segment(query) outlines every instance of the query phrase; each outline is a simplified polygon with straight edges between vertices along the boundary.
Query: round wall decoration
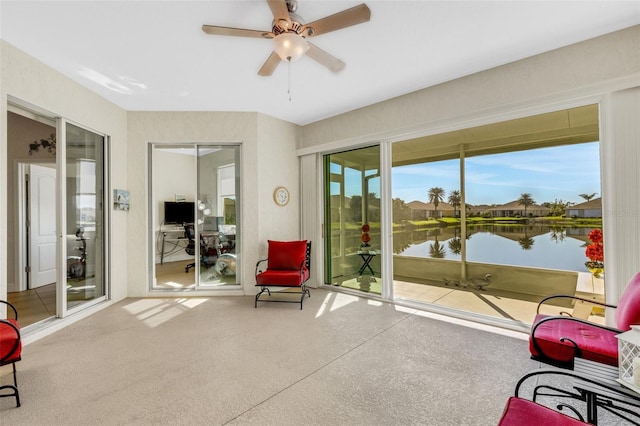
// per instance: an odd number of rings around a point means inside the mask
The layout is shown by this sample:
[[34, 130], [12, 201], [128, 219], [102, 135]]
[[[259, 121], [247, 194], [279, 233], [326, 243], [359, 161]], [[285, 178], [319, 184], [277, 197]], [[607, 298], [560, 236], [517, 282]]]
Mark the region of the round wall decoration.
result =
[[280, 206], [284, 206], [288, 204], [290, 197], [289, 191], [284, 187], [280, 186], [275, 189], [273, 195], [275, 203]]

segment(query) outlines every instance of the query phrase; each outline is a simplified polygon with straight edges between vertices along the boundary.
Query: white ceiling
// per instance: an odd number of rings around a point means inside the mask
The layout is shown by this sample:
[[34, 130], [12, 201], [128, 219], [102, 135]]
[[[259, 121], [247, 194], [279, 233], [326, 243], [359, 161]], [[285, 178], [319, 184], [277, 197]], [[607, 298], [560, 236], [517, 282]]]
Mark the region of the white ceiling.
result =
[[[174, 111], [256, 111], [302, 125], [450, 80], [631, 26], [640, 24], [640, 1], [516, 1], [437, 1], [365, 0], [371, 11], [372, 21], [312, 38], [314, 44], [346, 62], [346, 68], [338, 74], [332, 73], [307, 57], [291, 64], [289, 76], [287, 63], [281, 63], [272, 77], [261, 77], [256, 74], [272, 50], [270, 40], [205, 35], [200, 29], [203, 24], [270, 30], [272, 14], [265, 0], [205, 1], [13, 1], [1, 0], [0, 34], [3, 39], [127, 110]], [[298, 14], [310, 22], [361, 3], [352, 1], [324, 0], [299, 0]], [[291, 101], [287, 92], [290, 81]]]

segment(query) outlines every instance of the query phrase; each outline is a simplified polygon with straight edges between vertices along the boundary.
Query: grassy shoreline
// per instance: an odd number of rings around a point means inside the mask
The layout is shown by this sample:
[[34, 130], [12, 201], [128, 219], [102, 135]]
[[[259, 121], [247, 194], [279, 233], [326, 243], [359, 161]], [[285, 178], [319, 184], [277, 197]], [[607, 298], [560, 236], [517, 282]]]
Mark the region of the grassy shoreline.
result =
[[[602, 218], [568, 218], [560, 216], [556, 217], [542, 217], [529, 218], [521, 217], [492, 217], [490, 218], [478, 217], [465, 218], [468, 226], [479, 225], [524, 226], [531, 225], [559, 226], [577, 228], [602, 228]], [[410, 230], [430, 229], [441, 227], [461, 226], [461, 222], [460, 218], [444, 217], [439, 219], [432, 219], [416, 221], [411, 220], [401, 223], [393, 223], [393, 230]], [[360, 229], [360, 225], [355, 223], [345, 223], [345, 230], [351, 230]], [[380, 229], [380, 222], [370, 222], [369, 224], [372, 231]]]

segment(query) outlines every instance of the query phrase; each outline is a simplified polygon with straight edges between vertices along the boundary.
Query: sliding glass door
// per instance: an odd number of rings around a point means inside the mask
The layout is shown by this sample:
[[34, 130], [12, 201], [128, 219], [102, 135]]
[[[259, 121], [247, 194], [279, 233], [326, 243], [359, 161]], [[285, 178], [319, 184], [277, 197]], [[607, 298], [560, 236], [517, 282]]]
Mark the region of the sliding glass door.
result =
[[325, 226], [326, 244], [325, 269], [326, 283], [367, 292], [381, 294], [381, 269], [380, 196], [381, 192], [380, 179], [380, 146], [365, 148], [332, 154], [324, 156], [325, 179]]
[[106, 150], [105, 136], [93, 132], [73, 124], [63, 121], [61, 128], [64, 143], [59, 156], [59, 164], [61, 180], [59, 185], [63, 201], [60, 205], [60, 222], [61, 248], [60, 252], [64, 254], [65, 266], [62, 270], [58, 281], [61, 286], [58, 292], [67, 296], [60, 299], [62, 312], [75, 309], [83, 305], [103, 299], [107, 295], [106, 264], [107, 259], [106, 238], [106, 200], [105, 154]]
[[151, 252], [153, 256], [153, 280], [151, 288], [155, 290], [185, 290], [227, 288], [239, 285], [239, 276], [235, 273], [239, 270], [240, 238], [240, 205], [238, 196], [240, 185], [240, 145], [185, 144], [164, 145], [152, 145], [150, 150], [151, 188], [151, 221], [154, 238]]

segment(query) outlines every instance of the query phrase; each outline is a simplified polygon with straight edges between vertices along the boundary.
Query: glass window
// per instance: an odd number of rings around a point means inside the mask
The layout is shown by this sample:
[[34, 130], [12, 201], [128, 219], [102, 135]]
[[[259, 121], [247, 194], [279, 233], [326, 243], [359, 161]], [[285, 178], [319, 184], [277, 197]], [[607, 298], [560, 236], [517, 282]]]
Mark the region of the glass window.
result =
[[[602, 228], [598, 111], [597, 104], [504, 122], [394, 143], [392, 147], [392, 176], [394, 295], [399, 298], [410, 299], [527, 323], [532, 321], [538, 301], [547, 295], [561, 293], [604, 300], [604, 285], [602, 267], [601, 240], [591, 232]], [[586, 248], [592, 244], [598, 245], [598, 250]]]

